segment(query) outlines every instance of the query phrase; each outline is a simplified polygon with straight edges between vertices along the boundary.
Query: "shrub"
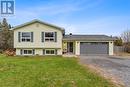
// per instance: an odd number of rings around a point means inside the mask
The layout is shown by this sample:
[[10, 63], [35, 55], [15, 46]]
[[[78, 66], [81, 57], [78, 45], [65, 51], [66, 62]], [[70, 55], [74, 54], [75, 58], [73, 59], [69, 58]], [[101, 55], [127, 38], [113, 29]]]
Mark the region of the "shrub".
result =
[[3, 52], [2, 48], [1, 50], [0, 48], [0, 54], [4, 53]]
[[116, 46], [123, 46], [123, 42], [121, 38], [116, 37], [116, 41], [115, 39], [114, 44]]
[[8, 49], [4, 51], [4, 54], [8, 56], [14, 56], [15, 54], [15, 50], [13, 49]]
[[130, 53], [130, 41], [129, 43], [125, 43], [124, 45], [125, 47], [125, 51], [129, 53]]

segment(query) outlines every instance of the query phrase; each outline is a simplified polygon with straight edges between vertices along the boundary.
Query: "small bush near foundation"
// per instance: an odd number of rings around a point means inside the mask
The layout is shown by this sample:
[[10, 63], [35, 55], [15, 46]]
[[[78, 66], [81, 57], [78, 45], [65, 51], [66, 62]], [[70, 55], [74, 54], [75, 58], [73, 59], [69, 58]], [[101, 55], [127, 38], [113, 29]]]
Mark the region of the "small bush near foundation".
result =
[[14, 56], [15, 54], [15, 50], [13, 49], [8, 49], [4, 51], [4, 54], [8, 56]]

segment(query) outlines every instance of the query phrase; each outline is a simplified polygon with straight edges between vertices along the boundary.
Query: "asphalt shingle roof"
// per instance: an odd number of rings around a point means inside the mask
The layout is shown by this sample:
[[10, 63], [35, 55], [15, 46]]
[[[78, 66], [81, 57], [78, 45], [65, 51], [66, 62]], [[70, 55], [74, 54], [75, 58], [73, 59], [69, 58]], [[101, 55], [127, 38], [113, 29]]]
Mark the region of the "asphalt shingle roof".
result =
[[106, 35], [65, 35], [63, 38], [63, 40], [71, 40], [84, 41], [113, 41], [115, 39], [111, 37]]

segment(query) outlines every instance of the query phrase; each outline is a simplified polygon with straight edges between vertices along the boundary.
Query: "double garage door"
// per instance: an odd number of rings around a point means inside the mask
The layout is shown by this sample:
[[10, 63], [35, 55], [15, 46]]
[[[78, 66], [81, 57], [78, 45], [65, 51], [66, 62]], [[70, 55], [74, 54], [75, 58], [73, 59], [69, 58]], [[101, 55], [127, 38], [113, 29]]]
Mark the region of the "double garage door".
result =
[[108, 42], [81, 42], [80, 45], [80, 55], [108, 55], [109, 50], [109, 46]]

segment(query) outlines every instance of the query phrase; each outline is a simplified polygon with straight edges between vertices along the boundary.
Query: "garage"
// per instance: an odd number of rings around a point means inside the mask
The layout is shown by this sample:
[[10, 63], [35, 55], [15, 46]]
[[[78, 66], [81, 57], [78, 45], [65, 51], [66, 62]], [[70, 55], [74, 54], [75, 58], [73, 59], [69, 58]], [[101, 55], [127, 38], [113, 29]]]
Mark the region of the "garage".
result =
[[109, 43], [107, 42], [80, 42], [80, 55], [108, 55], [109, 53]]

